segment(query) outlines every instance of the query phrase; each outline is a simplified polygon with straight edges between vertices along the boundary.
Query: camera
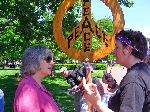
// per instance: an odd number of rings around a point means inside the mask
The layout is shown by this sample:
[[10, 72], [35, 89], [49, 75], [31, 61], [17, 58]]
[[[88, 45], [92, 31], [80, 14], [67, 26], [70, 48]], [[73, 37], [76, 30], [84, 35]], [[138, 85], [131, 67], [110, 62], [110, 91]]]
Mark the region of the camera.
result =
[[109, 73], [105, 73], [105, 81], [106, 79], [109, 83], [110, 82], [114, 80], [111, 74]]
[[69, 83], [71, 86], [78, 85], [82, 82], [82, 78], [84, 77], [87, 78], [88, 77], [87, 74], [91, 72], [89, 71], [93, 71], [93, 67], [89, 64], [91, 63], [86, 62], [81, 65], [83, 66], [78, 66], [73, 69], [75, 70], [67, 70], [67, 68], [66, 67], [62, 67], [60, 70], [60, 72], [68, 71], [68, 75], [69, 74], [66, 78], [68, 84]]
[[[91, 65], [88, 61], [89, 60], [85, 60], [85, 62], [81, 65], [83, 66], [78, 66], [73, 69], [75, 70], [67, 70], [67, 69], [66, 67], [62, 67], [60, 70], [60, 72], [65, 74], [65, 77], [67, 81], [67, 83], [71, 85], [71, 89], [69, 89], [69, 94], [71, 95], [73, 93], [80, 91], [80, 89], [82, 86], [82, 81], [83, 77], [85, 77], [87, 82], [90, 81], [90, 73], [94, 72], [93, 71], [93, 66], [95, 69], [95, 65]], [[66, 71], [68, 72], [65, 72]], [[67, 74], [69, 75], [66, 75]]]
[[77, 66], [70, 74], [71, 76], [76, 78], [77, 80], [82, 81], [81, 78], [85, 77], [86, 78], [87, 78], [87, 74], [91, 72], [93, 72], [93, 66], [95, 65], [90, 65], [90, 63], [86, 62], [85, 63], [84, 62], [82, 66]]
[[80, 67], [81, 66], [77, 66], [75, 69], [70, 72], [70, 75], [73, 77], [78, 79], [78, 77], [86, 77], [86, 70], [84, 66]]

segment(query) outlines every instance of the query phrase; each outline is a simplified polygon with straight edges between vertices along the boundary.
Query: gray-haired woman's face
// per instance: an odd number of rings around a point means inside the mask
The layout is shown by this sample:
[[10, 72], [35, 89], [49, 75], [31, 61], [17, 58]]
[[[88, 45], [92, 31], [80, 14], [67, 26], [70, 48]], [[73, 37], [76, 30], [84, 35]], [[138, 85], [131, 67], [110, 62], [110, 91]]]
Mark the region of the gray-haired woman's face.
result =
[[26, 74], [30, 75], [33, 75], [37, 73], [37, 72], [42, 75], [44, 75], [51, 74], [51, 70], [53, 65], [53, 55], [51, 50], [44, 46], [32, 46], [28, 48], [27, 48], [24, 53], [22, 59], [22, 70], [21, 68], [22, 72], [21, 70], [22, 74], [28, 73]]
[[52, 68], [54, 65], [53, 59], [49, 58], [51, 57], [47, 57], [40, 60], [40, 68], [37, 72], [41, 74], [39, 75], [42, 75], [44, 77], [51, 74], [52, 70]]

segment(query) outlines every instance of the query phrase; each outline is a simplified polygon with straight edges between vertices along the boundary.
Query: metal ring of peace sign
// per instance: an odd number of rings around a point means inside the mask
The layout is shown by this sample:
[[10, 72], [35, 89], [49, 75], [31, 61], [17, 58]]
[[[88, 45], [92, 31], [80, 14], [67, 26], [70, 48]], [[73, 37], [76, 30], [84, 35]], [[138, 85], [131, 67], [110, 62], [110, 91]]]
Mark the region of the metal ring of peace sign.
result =
[[[69, 35], [69, 36], [65, 38], [62, 31], [62, 23], [64, 16], [64, 15], [69, 7], [71, 7], [74, 3], [78, 1], [79, 0], [63, 0], [58, 9], [54, 18], [53, 25], [53, 31], [55, 39], [57, 43], [61, 50], [69, 56], [75, 59], [80, 61], [84, 61], [86, 57], [88, 57], [90, 62], [98, 59], [104, 57], [110, 53], [111, 53], [114, 48], [115, 44], [115, 34], [122, 30], [124, 26], [124, 17], [120, 6], [117, 1], [118, 0], [102, 0], [103, 4], [104, 2], [106, 6], [108, 6], [112, 13], [113, 19], [113, 30], [112, 34], [109, 34], [104, 30], [98, 27], [98, 26], [95, 21], [91, 19], [91, 0], [82, 0], [82, 19], [72, 31]], [[94, 50], [92, 50], [92, 34], [97, 37], [99, 41], [104, 43], [102, 46]], [[77, 40], [81, 35], [82, 37], [82, 49], [80, 50], [74, 48], [73, 45]]]

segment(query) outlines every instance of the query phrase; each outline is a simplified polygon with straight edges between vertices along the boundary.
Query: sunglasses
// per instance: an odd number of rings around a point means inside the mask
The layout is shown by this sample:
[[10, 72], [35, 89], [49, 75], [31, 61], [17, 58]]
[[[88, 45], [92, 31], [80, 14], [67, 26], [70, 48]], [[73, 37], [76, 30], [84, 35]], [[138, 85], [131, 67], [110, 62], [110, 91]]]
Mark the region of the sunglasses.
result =
[[48, 57], [44, 59], [47, 63], [49, 63], [53, 60], [52, 59], [49, 55]]

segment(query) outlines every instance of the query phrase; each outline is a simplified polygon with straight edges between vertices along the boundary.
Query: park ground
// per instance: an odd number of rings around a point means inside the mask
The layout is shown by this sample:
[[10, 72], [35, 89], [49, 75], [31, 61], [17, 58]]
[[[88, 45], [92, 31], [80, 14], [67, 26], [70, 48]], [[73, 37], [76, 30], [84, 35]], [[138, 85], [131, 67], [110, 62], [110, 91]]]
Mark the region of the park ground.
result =
[[[53, 95], [56, 100], [64, 112], [74, 112], [74, 107], [73, 100], [74, 96], [68, 96], [67, 90], [70, 88], [70, 85], [67, 84], [65, 79], [60, 75], [59, 71], [55, 71], [55, 76], [53, 77], [49, 76], [45, 78], [43, 82], [42, 82], [50, 92], [52, 92]], [[12, 70], [0, 70], [0, 88], [3, 90], [4, 94], [4, 112], [13, 112], [13, 101], [18, 82], [19, 82], [15, 77], [15, 73], [20, 73], [20, 70], [18, 69], [14, 69]], [[126, 68], [122, 67], [116, 67], [110, 68], [110, 66], [107, 70], [108, 73], [111, 69], [111, 72], [113, 76], [117, 81], [119, 83], [126, 72]], [[92, 76], [95, 77], [99, 78], [101, 81], [101, 78], [103, 74], [104, 71], [100, 70], [95, 70]], [[107, 85], [106, 85], [102, 83], [104, 87], [105, 93], [107, 90]]]

